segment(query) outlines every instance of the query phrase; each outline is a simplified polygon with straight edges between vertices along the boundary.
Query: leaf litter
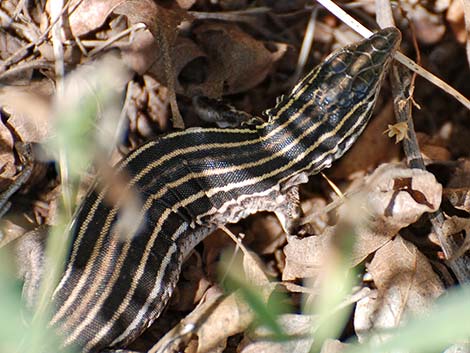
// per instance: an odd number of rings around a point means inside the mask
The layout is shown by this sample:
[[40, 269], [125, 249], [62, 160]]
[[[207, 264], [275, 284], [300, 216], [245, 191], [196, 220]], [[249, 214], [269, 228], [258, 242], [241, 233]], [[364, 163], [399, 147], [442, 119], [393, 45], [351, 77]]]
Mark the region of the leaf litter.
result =
[[[429, 172], [410, 169], [399, 163], [403, 156], [398, 147], [383, 132], [394, 123], [389, 87], [385, 84], [373, 119], [356, 146], [326, 173], [347, 196], [341, 200], [320, 176], [313, 177], [301, 191], [302, 208], [309, 221], [297, 234], [285, 235], [273, 214], [258, 214], [230, 227], [235, 234], [242, 235], [243, 246], [256, 252], [241, 251], [221, 230], [207, 238], [186, 263], [176, 293], [166, 312], [130, 348], [145, 350], [160, 340], [161, 347], [189, 352], [309, 352], [321, 319], [306, 310], [306, 303], [315, 300], [321, 290], [310, 283], [321, 283], [338, 253], [346, 259], [346, 271], [357, 271], [362, 277], [350, 291], [368, 290], [367, 294], [351, 303], [356, 310], [347, 319], [349, 323], [341, 333], [341, 339], [355, 337], [361, 342], [372, 335], [377, 340], [386, 339], [383, 330], [403, 325], [411, 316], [430, 311], [435, 300], [457, 283], [447, 266], [425, 215], [441, 208], [447, 217], [443, 230], [447, 236], [456, 238], [463, 247], [455, 256], [468, 256], [470, 197], [468, 126], [470, 114], [434, 88], [418, 79], [414, 98], [423, 109], [412, 112]], [[224, 99], [240, 109], [258, 115], [290, 88], [287, 83], [296, 70], [296, 61], [309, 13], [304, 2], [276, 1], [260, 1], [262, 11], [252, 11], [246, 1], [226, 0], [222, 1], [80, 0], [67, 2], [63, 12], [64, 24], [61, 33], [67, 75], [86, 65], [92, 65], [111, 51], [130, 69], [120, 111], [124, 133], [113, 155], [121, 156], [144, 141], [181, 126], [209, 126], [198, 118], [190, 102], [195, 94]], [[0, 35], [0, 138], [0, 186], [6, 191], [25, 167], [14, 145], [18, 142], [45, 144], [54, 134], [56, 75], [49, 6], [42, 2], [2, 1], [0, 5], [2, 31]], [[395, 15], [404, 35], [402, 50], [409, 50], [413, 39], [426, 50], [421, 53], [423, 63], [466, 95], [470, 95], [468, 62], [461, 44], [465, 42], [464, 12], [459, 1], [440, 1], [430, 4], [403, 1]], [[11, 206], [3, 217], [0, 244], [13, 243], [17, 248], [30, 239], [24, 233], [44, 224], [53, 224], [57, 200], [57, 175], [47, 156], [35, 150], [35, 168], [47, 171], [36, 173], [8, 200]], [[348, 37], [350, 31], [324, 12], [316, 21], [314, 44], [307, 67], [313, 67], [337, 45], [334, 33], [340, 28]], [[243, 259], [235, 261], [238, 287], [228, 294], [222, 288], [234, 270], [226, 267], [220, 275], [221, 251]], [[280, 292], [290, 308], [276, 314], [274, 328], [259, 314], [270, 310], [270, 299]], [[326, 338], [320, 352], [340, 352], [349, 344]], [[271, 338], [273, 329], [278, 329], [292, 340], [278, 341]], [[372, 18], [375, 10], [369, 5], [360, 5], [357, 10]], [[345, 240], [353, 240], [348, 251], [340, 249]], [[98, 126], [104, 112], [98, 110], [94, 125]], [[26, 291], [38, 284], [27, 278]], [[30, 304], [35, 300], [33, 294], [24, 296]]]

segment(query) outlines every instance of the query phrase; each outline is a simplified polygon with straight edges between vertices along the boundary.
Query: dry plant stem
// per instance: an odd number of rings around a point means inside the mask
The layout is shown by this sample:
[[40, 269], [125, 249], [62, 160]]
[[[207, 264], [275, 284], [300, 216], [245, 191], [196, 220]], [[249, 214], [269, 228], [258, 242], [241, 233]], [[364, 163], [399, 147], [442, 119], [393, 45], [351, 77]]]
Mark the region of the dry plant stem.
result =
[[[2, 73], [0, 73], [0, 81], [4, 79], [6, 79], [27, 70], [40, 69], [46, 69], [51, 67], [50, 62], [40, 59], [39, 60], [35, 60], [31, 61], [23, 62], [8, 70]], [[1, 67], [0, 70], [1, 72]]]
[[97, 47], [90, 51], [89, 56], [91, 57], [96, 55], [107, 48], [108, 47], [119, 40], [130, 34], [130, 40], [128, 41], [132, 41], [133, 34], [141, 30], [147, 29], [146, 25], [142, 23], [138, 23], [126, 29], [105, 41], [100, 43]]
[[167, 85], [172, 116], [173, 127], [177, 129], [184, 129], [185, 125], [179, 110], [176, 99], [175, 86], [175, 76], [171, 56], [171, 49], [169, 41], [170, 36], [173, 35], [169, 31], [170, 26], [166, 25], [166, 21], [161, 21], [156, 27], [157, 30], [155, 34], [157, 40], [162, 43], [163, 65], [164, 65], [163, 69], [166, 77]]
[[313, 42], [316, 24], [316, 20], [318, 11], [318, 7], [314, 7], [311, 12], [308, 24], [305, 33], [301, 48], [298, 59], [296, 70], [291, 80], [294, 83], [298, 81], [307, 61]]
[[[391, 81], [394, 98], [394, 105], [397, 122], [407, 122], [408, 126], [408, 138], [403, 140], [403, 148], [407, 159], [407, 163], [410, 167], [425, 170], [425, 165], [420, 152], [411, 116], [412, 108], [412, 101], [408, 94], [411, 88], [412, 76], [410, 71], [401, 66], [393, 65], [391, 71]], [[453, 254], [457, 252], [459, 247], [452, 237], [447, 237], [443, 234], [442, 229], [444, 218], [443, 213], [439, 210], [429, 215], [429, 218], [432, 224], [433, 230], [437, 236], [442, 249], [447, 259], [451, 259]], [[470, 283], [470, 259], [467, 255], [452, 260], [448, 260], [448, 263], [460, 283]]]
[[255, 8], [237, 11], [212, 12], [193, 11], [189, 11], [188, 13], [198, 19], [215, 19], [229, 21], [240, 21], [240, 16], [251, 15], [264, 14], [272, 11], [272, 9], [268, 7], [259, 7]]

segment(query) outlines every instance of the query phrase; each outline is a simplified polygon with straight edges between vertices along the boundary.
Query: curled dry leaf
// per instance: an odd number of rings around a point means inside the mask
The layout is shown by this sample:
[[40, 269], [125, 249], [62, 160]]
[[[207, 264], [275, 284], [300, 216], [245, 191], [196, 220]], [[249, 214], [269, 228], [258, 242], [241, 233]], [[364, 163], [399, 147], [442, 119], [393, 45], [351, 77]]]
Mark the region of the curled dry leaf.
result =
[[[402, 324], [410, 314], [419, 314], [427, 312], [435, 301], [444, 291], [444, 286], [432, 268], [427, 258], [412, 244], [398, 236], [377, 251], [368, 267], [369, 272], [377, 288], [374, 296], [369, 296], [359, 301], [355, 313], [354, 324], [359, 340], [363, 341], [371, 331], [394, 328]], [[382, 340], [385, 336], [375, 336], [377, 340]]]
[[355, 215], [360, 219], [367, 215], [368, 222], [360, 222], [356, 228], [356, 242], [354, 247], [352, 260], [353, 264], [357, 264], [397, 234], [399, 230], [417, 221], [423, 213], [436, 211], [440, 206], [442, 191], [442, 187], [431, 173], [416, 169], [411, 169], [395, 164], [387, 164], [379, 167], [366, 180], [364, 189], [365, 195], [357, 198], [351, 208], [347, 204], [340, 208], [340, 213], [348, 215], [353, 210], [367, 210], [362, 217]]
[[356, 234], [351, 261], [352, 266], [356, 265], [382, 246], [397, 234], [399, 230], [415, 222], [425, 212], [433, 212], [439, 207], [441, 200], [442, 187], [431, 173], [416, 169], [410, 169], [394, 164], [387, 164], [379, 167], [366, 180], [361, 193], [357, 194], [339, 209], [339, 222], [337, 226], [327, 228], [321, 235], [302, 238], [292, 236], [288, 236], [288, 243], [284, 249], [286, 265], [283, 274], [283, 280], [292, 280], [298, 278], [315, 277], [325, 262], [324, 258], [331, 250], [333, 239], [336, 233], [341, 233], [341, 226], [345, 223], [353, 226]]
[[451, 189], [459, 189], [463, 188], [470, 189], [470, 177], [469, 179], [470, 171], [470, 159], [459, 159], [456, 168], [450, 170], [451, 176], [449, 180], [446, 185], [446, 188]]
[[152, 138], [159, 131], [166, 131], [168, 127], [169, 111], [168, 90], [153, 78], [147, 75], [143, 75], [143, 84], [131, 80], [128, 86], [127, 95], [129, 99], [126, 108], [127, 115], [129, 120], [129, 130], [146, 139]]
[[264, 264], [255, 252], [246, 252], [243, 257], [243, 267], [245, 275], [249, 283], [256, 286], [269, 286], [270, 284], [269, 279], [264, 268]]
[[384, 218], [392, 217], [398, 230], [414, 222], [425, 212], [433, 212], [438, 209], [441, 201], [442, 187], [431, 173], [417, 169], [411, 169], [395, 164], [386, 164], [378, 167], [371, 176], [367, 178], [366, 182], [367, 202], [368, 210], [377, 216]]
[[[197, 63], [201, 63], [207, 60], [207, 56], [201, 48], [188, 38], [181, 37], [177, 37], [175, 41], [172, 45], [170, 55], [175, 74], [176, 80], [175, 89], [177, 93], [183, 94], [189, 89], [185, 87], [187, 83], [182, 82], [181, 78], [182, 70], [187, 68], [188, 64], [193, 63], [198, 72], [193, 73], [189, 81], [193, 81], [196, 83], [202, 80], [204, 69], [197, 67]], [[154, 43], [149, 46], [149, 50], [140, 52], [143, 46], [132, 43], [133, 52], [129, 53], [127, 49], [123, 52], [127, 61], [131, 63], [132, 67], [136, 67], [139, 71], [136, 72], [144, 71], [145, 65], [139, 64], [139, 66], [136, 65], [136, 60], [140, 60], [144, 63], [151, 64], [151, 66], [147, 66], [149, 74], [153, 75], [157, 81], [165, 84], [167, 80], [164, 71], [164, 57], [161, 51], [158, 47], [158, 43]]]
[[[442, 227], [442, 233], [448, 237], [463, 238], [463, 242], [458, 239], [458, 243], [461, 244], [457, 252], [452, 255], [454, 259], [455, 258], [462, 256], [466, 251], [470, 250], [470, 220], [467, 218], [462, 218], [454, 216], [445, 220]], [[431, 237], [431, 240], [434, 240], [437, 245], [441, 245], [440, 244], [437, 238]], [[430, 234], [434, 236], [434, 233]]]
[[451, 203], [453, 207], [470, 213], [470, 190], [467, 186], [462, 188], [445, 188], [443, 194], [446, 199]]
[[210, 315], [205, 319], [203, 324], [197, 329], [198, 343], [198, 353], [211, 352], [216, 347], [220, 346], [222, 342], [226, 342], [227, 338], [236, 334], [244, 331], [253, 320], [253, 312], [243, 299], [236, 292], [227, 297], [223, 298], [219, 305], [209, 311]]
[[[226, 342], [229, 337], [244, 331], [251, 323], [255, 315], [251, 309], [238, 291], [223, 298], [220, 291], [217, 291], [213, 288], [208, 291], [203, 299], [196, 308], [162, 339], [157, 345], [162, 348], [171, 342], [177, 342], [178, 345], [188, 345], [189, 336], [182, 333], [190, 327], [192, 333], [198, 337], [197, 344], [197, 352], [222, 352], [226, 345]], [[263, 270], [261, 261], [255, 253], [247, 252], [244, 250], [243, 262], [244, 276], [247, 280], [245, 286], [254, 286], [261, 300], [266, 303], [276, 286], [276, 285], [270, 282]], [[243, 275], [237, 273], [233, 274], [229, 275], [238, 277]], [[233, 264], [229, 260], [231, 268]], [[241, 266], [234, 266], [238, 269]]]
[[224, 298], [219, 290], [202, 302], [186, 317], [173, 329], [166, 334], [156, 345], [155, 349], [166, 347], [173, 347], [187, 343], [190, 337], [187, 333], [195, 334], [198, 338], [198, 345], [197, 352], [216, 352], [225, 347], [227, 338], [238, 333], [242, 332], [249, 326], [253, 319], [254, 315], [250, 308], [237, 292], [230, 294]]

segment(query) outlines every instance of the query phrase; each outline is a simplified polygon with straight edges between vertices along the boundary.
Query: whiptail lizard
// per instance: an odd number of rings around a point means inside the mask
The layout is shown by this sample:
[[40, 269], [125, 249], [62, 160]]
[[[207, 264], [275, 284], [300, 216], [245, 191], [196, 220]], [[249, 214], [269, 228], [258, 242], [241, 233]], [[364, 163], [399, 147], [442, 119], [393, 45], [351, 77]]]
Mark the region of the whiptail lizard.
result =
[[134, 233], [122, 235], [117, 224], [123, 213], [125, 196], [117, 199], [108, 196], [112, 191], [110, 187], [95, 188], [85, 198], [74, 220], [71, 235], [73, 243], [65, 272], [53, 295], [55, 311], [50, 324], [63, 336], [65, 346], [75, 345], [83, 352], [101, 352], [124, 347], [142, 333], [162, 312], [176, 285], [183, 260], [197, 244], [220, 225], [238, 220], [262, 210], [275, 212], [287, 232], [294, 230], [299, 216], [298, 185], [307, 181], [308, 176], [317, 173], [342, 156], [356, 140], [369, 121], [387, 68], [402, 37], [397, 29], [389, 28], [380, 31], [369, 38], [334, 52], [295, 86], [290, 94], [281, 98], [275, 107], [265, 112], [266, 122], [257, 124], [253, 121], [236, 128], [194, 128], [168, 134], [141, 146], [124, 158], [115, 168], [116, 178], [125, 181], [121, 196], [131, 191], [137, 195], [140, 207], [136, 215]]

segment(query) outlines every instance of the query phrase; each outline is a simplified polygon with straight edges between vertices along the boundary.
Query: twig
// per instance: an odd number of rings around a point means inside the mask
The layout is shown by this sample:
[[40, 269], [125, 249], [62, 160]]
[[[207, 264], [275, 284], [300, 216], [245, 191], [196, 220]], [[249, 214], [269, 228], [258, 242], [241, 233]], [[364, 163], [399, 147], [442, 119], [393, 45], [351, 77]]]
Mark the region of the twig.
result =
[[137, 31], [146, 29], [147, 27], [145, 24], [141, 23], [137, 23], [130, 27], [125, 30], [124, 30], [112, 37], [105, 41], [100, 43], [100, 45], [96, 46], [93, 50], [89, 52], [88, 56], [92, 57], [97, 54], [101, 51], [105, 49], [112, 44], [116, 42], [129, 34], [133, 35]]
[[297, 82], [299, 79], [302, 73], [308, 58], [309, 53], [310, 53], [313, 41], [315, 30], [316, 20], [318, 11], [318, 7], [314, 7], [311, 12], [308, 24], [306, 29], [298, 59], [295, 73], [292, 78], [290, 82]]

